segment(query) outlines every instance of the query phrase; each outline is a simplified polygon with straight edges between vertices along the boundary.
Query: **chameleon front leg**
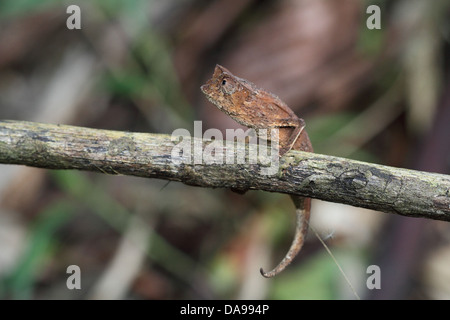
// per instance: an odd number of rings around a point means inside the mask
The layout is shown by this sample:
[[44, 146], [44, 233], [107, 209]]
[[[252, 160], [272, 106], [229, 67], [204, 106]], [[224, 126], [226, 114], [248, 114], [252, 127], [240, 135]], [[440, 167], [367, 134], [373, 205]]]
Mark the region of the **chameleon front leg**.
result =
[[305, 123], [304, 123], [303, 119], [298, 119], [298, 124], [294, 129], [287, 142], [287, 143], [282, 146], [279, 151], [280, 157], [291, 150], [297, 141], [303, 131], [305, 127]]

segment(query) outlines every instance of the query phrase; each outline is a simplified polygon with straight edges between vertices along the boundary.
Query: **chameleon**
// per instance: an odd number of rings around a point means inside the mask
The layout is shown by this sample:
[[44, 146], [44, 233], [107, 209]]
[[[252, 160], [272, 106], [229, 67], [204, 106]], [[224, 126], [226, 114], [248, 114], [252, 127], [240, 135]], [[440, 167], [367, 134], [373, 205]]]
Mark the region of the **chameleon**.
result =
[[[305, 129], [305, 121], [297, 116], [279, 97], [258, 87], [250, 81], [237, 77], [221, 65], [216, 65], [213, 75], [201, 88], [207, 99], [223, 112], [242, 125], [256, 130], [261, 129], [278, 129], [279, 156], [281, 157], [291, 149], [309, 152], [313, 152], [312, 144]], [[308, 229], [311, 205], [311, 199], [295, 195], [290, 195], [296, 209], [296, 225], [294, 238], [286, 255], [276, 267], [270, 271], [266, 272], [261, 268], [260, 273], [267, 278], [273, 277], [280, 273], [291, 263], [303, 246]]]

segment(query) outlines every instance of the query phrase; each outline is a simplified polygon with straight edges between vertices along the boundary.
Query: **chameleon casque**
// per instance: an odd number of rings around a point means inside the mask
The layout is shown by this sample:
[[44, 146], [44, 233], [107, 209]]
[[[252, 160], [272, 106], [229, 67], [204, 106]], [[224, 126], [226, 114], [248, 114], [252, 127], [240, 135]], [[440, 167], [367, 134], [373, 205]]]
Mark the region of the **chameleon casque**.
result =
[[[280, 157], [291, 149], [309, 152], [314, 152], [305, 128], [305, 121], [300, 118], [278, 97], [257, 87], [249, 81], [235, 76], [223, 66], [216, 65], [213, 76], [200, 88], [209, 101], [240, 124], [253, 129], [278, 129], [279, 147], [279, 153]], [[290, 196], [296, 208], [296, 226], [294, 239], [289, 250], [283, 259], [272, 271], [265, 272], [261, 267], [260, 271], [263, 276], [269, 278], [275, 276], [286, 268], [302, 248], [307, 232], [310, 214], [311, 199], [299, 196]]]

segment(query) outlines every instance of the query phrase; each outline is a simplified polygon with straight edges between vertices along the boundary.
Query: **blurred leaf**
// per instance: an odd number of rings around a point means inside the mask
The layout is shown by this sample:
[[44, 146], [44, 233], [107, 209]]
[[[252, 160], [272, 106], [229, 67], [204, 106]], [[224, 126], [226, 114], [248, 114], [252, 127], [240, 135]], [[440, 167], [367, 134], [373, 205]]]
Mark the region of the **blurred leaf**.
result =
[[49, 253], [51, 248], [55, 242], [54, 235], [72, 216], [74, 209], [73, 204], [65, 201], [61, 201], [53, 204], [45, 210], [41, 212], [35, 225], [32, 229], [28, 247], [14, 271], [8, 277], [4, 279], [2, 289], [0, 292], [1, 295], [7, 295], [14, 299], [27, 299], [32, 298], [32, 290], [36, 275], [40, 269], [43, 260]]
[[74, 171], [55, 170], [50, 173], [61, 188], [70, 195], [86, 204], [96, 213], [101, 217], [110, 225], [118, 231], [123, 231], [127, 224], [130, 214], [127, 209], [107, 194], [101, 186], [96, 186], [81, 173]]
[[273, 287], [270, 296], [273, 299], [335, 299], [336, 297], [334, 286], [334, 279], [336, 272], [336, 267], [333, 262], [327, 254], [318, 254], [306, 261], [296, 268], [292, 268], [285, 270], [283, 274], [274, 279]]
[[[356, 150], [354, 144], [357, 143], [361, 128], [353, 120], [359, 115], [355, 113], [343, 112], [330, 115], [322, 115], [308, 120], [308, 132], [314, 147], [314, 151], [318, 153], [327, 154], [340, 157], [351, 157], [352, 159], [377, 163], [380, 160], [374, 154], [361, 148], [356, 144]], [[346, 133], [342, 135], [342, 129], [346, 128]], [[340, 134], [338, 139], [337, 135], [338, 131]]]
[[33, 0], [6, 0], [0, 1], [0, 18], [10, 18], [20, 16], [26, 14], [30, 12], [35, 12], [47, 9], [48, 8], [53, 5], [62, 3], [60, 1], [52, 0], [43, 0], [39, 1]]
[[276, 246], [282, 244], [287, 238], [289, 242], [291, 235], [294, 231], [295, 220], [295, 216], [293, 213], [295, 209], [289, 197], [284, 195], [278, 198], [279, 201], [271, 203], [271, 207], [269, 207], [265, 210], [267, 218], [268, 229], [271, 233], [273, 237], [269, 242]]
[[138, 96], [144, 89], [147, 85], [147, 79], [142, 74], [138, 74], [130, 70], [121, 70], [115, 72], [113, 76], [109, 74], [105, 75], [104, 83], [109, 92], [111, 92], [121, 97], [128, 98], [132, 98]]
[[194, 119], [192, 109], [183, 94], [172, 60], [173, 49], [169, 43], [155, 32], [147, 31], [145, 35], [136, 43], [136, 51], [139, 57], [141, 58], [146, 70], [148, 70], [148, 79], [150, 86], [155, 89], [146, 91], [150, 98], [170, 108], [186, 121]]
[[[91, 210], [102, 218], [118, 232], [124, 232], [132, 213], [107, 193], [102, 185], [95, 185], [81, 173], [74, 171], [57, 170], [52, 172], [52, 175], [60, 187], [70, 195], [76, 198], [78, 202], [88, 205]], [[197, 269], [197, 263], [187, 255], [170, 244], [170, 243], [153, 231], [150, 236], [150, 244], [148, 254], [153, 260], [159, 263], [162, 267], [175, 275], [181, 280], [186, 281], [186, 275]]]
[[237, 280], [236, 270], [233, 266], [229, 257], [225, 255], [220, 255], [214, 260], [210, 269], [212, 270], [210, 277], [210, 284], [214, 290], [216, 295], [222, 297], [230, 296], [235, 289], [238, 285]]
[[321, 115], [310, 119], [308, 119], [307, 126], [308, 134], [313, 144], [315, 152], [327, 154], [326, 145], [327, 147], [327, 140], [343, 127], [344, 127], [356, 117], [357, 113], [343, 112], [325, 115]]
[[[388, 28], [385, 24], [387, 20], [384, 14], [387, 14], [388, 10], [386, 10], [386, 0], [365, 0], [363, 5], [361, 7], [363, 11], [360, 28], [359, 27], [358, 49], [364, 54], [374, 57], [379, 55], [384, 46], [385, 38], [386, 36], [384, 30]], [[366, 8], [371, 5], [376, 5], [380, 8], [381, 12], [381, 29], [368, 29], [366, 23], [371, 14], [366, 14]]]
[[93, 1], [96, 5], [100, 7], [109, 15], [113, 16], [117, 16], [119, 13], [121, 18], [125, 20], [127, 24], [132, 24], [134, 28], [141, 28], [148, 25], [148, 16], [151, 4], [151, 1], [145, 0], [129, 0], [125, 1], [121, 0], [99, 0]]
[[364, 25], [360, 30], [360, 34], [358, 42], [358, 47], [360, 51], [365, 54], [372, 56], [378, 56], [380, 52], [384, 47], [385, 35], [383, 29], [376, 29], [370, 30]]

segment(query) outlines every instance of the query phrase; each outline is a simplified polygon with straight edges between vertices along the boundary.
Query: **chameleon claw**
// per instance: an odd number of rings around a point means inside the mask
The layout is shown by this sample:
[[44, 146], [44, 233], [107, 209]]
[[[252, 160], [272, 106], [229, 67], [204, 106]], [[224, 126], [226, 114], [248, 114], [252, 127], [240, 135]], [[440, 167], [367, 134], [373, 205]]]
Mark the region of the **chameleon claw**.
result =
[[296, 207], [296, 224], [295, 235], [292, 243], [289, 250], [283, 259], [272, 271], [266, 272], [260, 267], [260, 272], [262, 276], [266, 278], [270, 278], [275, 276], [283, 271], [293, 260], [301, 249], [304, 243], [308, 226], [310, 207], [310, 198], [305, 198], [292, 196], [292, 200], [293, 200]]

